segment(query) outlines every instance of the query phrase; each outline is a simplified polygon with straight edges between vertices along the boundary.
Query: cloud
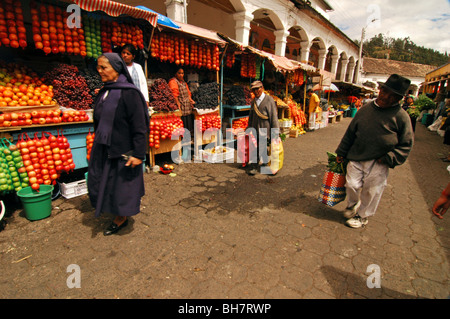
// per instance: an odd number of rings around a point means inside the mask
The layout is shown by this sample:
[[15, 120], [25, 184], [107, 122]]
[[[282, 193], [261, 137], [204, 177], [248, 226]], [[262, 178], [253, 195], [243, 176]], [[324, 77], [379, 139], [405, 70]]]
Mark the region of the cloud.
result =
[[[334, 11], [329, 13], [330, 21], [343, 31], [346, 35], [355, 40], [360, 40], [362, 27], [366, 27], [366, 34], [365, 39], [369, 39], [380, 33], [387, 36], [395, 38], [402, 38], [409, 37], [416, 45], [421, 46], [439, 51], [443, 53], [450, 50], [449, 44], [450, 34], [450, 0], [431, 0], [427, 1], [417, 0], [402, 1], [380, 0], [329, 0], [330, 5], [334, 8]], [[377, 18], [377, 21], [370, 23], [373, 18]]]

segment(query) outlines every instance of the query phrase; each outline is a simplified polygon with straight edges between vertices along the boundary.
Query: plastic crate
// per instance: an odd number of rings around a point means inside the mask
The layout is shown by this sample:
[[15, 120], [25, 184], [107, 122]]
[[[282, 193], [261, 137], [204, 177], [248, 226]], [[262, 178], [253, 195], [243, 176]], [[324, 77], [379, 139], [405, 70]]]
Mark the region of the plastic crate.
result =
[[62, 183], [60, 184], [61, 194], [64, 198], [68, 199], [83, 195], [88, 193], [87, 182], [86, 178], [85, 180], [81, 180], [70, 183]]
[[[212, 163], [221, 163], [229, 161], [234, 159], [234, 149], [226, 147], [223, 148], [225, 148], [225, 152], [221, 152], [213, 153], [203, 150], [201, 150], [201, 154], [202, 158], [205, 162]], [[219, 147], [216, 147], [216, 150], [220, 150], [221, 146], [217, 146]]]

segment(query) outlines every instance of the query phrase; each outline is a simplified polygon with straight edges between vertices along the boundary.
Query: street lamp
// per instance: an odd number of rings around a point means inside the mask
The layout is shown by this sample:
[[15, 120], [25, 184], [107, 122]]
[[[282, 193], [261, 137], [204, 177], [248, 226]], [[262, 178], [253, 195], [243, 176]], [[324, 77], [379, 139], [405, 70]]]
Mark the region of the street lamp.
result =
[[359, 50], [359, 54], [357, 70], [355, 82], [357, 84], [359, 83], [359, 79], [361, 71], [361, 67], [362, 63], [361, 64], [362, 55], [363, 43], [366, 29], [369, 24], [374, 22], [379, 19], [375, 18], [370, 21], [370, 22], [366, 24], [366, 26], [362, 28], [361, 39]]

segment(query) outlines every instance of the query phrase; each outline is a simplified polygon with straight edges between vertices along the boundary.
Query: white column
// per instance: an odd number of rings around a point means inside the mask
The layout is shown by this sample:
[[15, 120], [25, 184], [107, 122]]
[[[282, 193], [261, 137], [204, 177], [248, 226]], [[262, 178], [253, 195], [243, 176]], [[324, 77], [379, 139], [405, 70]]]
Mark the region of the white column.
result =
[[250, 22], [253, 20], [254, 16], [249, 12], [245, 11], [241, 11], [234, 14], [233, 15], [234, 20], [236, 21], [235, 26], [236, 41], [240, 42], [244, 45], [248, 45], [249, 43], [250, 29]]
[[352, 62], [348, 64], [347, 69], [345, 80], [346, 82], [353, 83], [353, 78], [355, 67], [355, 62]]
[[325, 68], [325, 64], [327, 51], [326, 49], [319, 49], [318, 65], [318, 69], [323, 69]]
[[331, 57], [331, 68], [330, 72], [334, 74], [336, 76], [338, 62], [339, 56], [338, 54], [333, 54]]
[[167, 13], [167, 17], [175, 21], [184, 22], [182, 23], [187, 23], [187, 21], [185, 21], [185, 17], [188, 17], [185, 13], [185, 9], [184, 0], [168, 0], [163, 4], [165, 4]]
[[287, 37], [289, 34], [289, 32], [283, 29], [274, 31], [275, 38], [275, 55], [281, 56], [285, 56], [285, 51], [286, 47]]
[[345, 81], [345, 77], [348, 63], [349, 62], [348, 59], [342, 59], [341, 61], [341, 65], [340, 76], [339, 80], [344, 81]]
[[300, 44], [301, 51], [299, 55], [300, 57], [300, 61], [307, 63], [309, 59], [309, 41], [301, 41]]

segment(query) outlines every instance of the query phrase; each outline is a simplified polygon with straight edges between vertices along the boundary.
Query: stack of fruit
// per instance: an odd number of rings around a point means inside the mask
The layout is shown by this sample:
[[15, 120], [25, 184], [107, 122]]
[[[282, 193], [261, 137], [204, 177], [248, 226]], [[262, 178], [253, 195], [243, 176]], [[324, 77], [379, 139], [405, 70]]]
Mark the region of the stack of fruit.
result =
[[149, 146], [152, 148], [159, 149], [160, 147], [160, 140], [171, 139], [173, 134], [178, 135], [182, 135], [182, 132], [184, 132], [183, 123], [180, 117], [173, 115], [169, 116], [160, 116], [152, 117], [150, 124]]
[[241, 56], [241, 69], [240, 73], [242, 77], [249, 78], [255, 78], [256, 76], [256, 62], [255, 55], [253, 54], [244, 52]]
[[27, 67], [16, 63], [6, 63], [0, 60], [0, 107], [11, 106], [25, 106], [54, 105], [57, 103], [53, 99], [53, 87], [43, 84], [42, 79], [37, 76], [37, 74]]
[[235, 53], [234, 51], [232, 52], [227, 52], [226, 55], [226, 65], [228, 68], [232, 68], [234, 64], [235, 60]]
[[149, 106], [153, 108], [154, 111], [164, 111], [168, 112], [173, 111], [178, 109], [175, 99], [172, 92], [169, 87], [168, 83], [164, 79], [160, 78], [155, 80], [153, 84], [149, 88]]
[[7, 193], [13, 191], [18, 191], [24, 187], [27, 187], [29, 182], [28, 176], [25, 168], [21, 154], [16, 145], [12, 143], [8, 140], [4, 138], [2, 141], [0, 148], [0, 194]]
[[95, 137], [95, 133], [91, 133], [90, 129], [89, 132], [87, 136], [86, 137], [86, 143], [87, 154], [86, 156], [88, 162], [90, 160], [90, 156], [93, 144]]
[[77, 67], [72, 65], [60, 64], [58, 66], [45, 73], [43, 78], [46, 84], [53, 86], [54, 96], [55, 100], [62, 106], [68, 108], [79, 110], [83, 110], [90, 109], [93, 103], [93, 99], [89, 91], [85, 78], [81, 76]]
[[210, 113], [208, 114], [200, 115], [196, 120], [202, 121], [201, 122], [201, 131], [204, 132], [208, 129], [211, 128], [221, 129], [221, 117], [216, 113]]
[[30, 112], [15, 112], [0, 114], [0, 127], [8, 127], [36, 125], [50, 124], [55, 123], [59, 123], [62, 121], [60, 109], [55, 109], [53, 110], [34, 110]]
[[27, 45], [26, 30], [24, 24], [23, 11], [21, 1], [3, 0], [0, 4], [0, 46], [3, 45], [8, 47], [17, 48], [25, 48]]
[[100, 19], [95, 19], [97, 18], [87, 15], [83, 15], [83, 20], [84, 37], [86, 44], [86, 56], [89, 57], [98, 58], [102, 53], [101, 24]]
[[167, 62], [199, 68], [206, 68], [210, 70], [220, 70], [220, 51], [217, 44], [201, 43], [198, 41], [189, 41], [185, 38], [174, 34], [160, 33], [158, 32], [153, 35], [151, 46], [151, 56], [163, 62]]
[[77, 122], [88, 121], [89, 119], [89, 115], [83, 110], [66, 110], [62, 112], [62, 122]]
[[79, 28], [69, 28], [67, 21], [67, 19], [71, 14], [57, 6], [40, 4], [39, 7], [35, 2], [31, 2], [30, 6], [32, 27], [33, 40], [36, 48], [42, 50], [47, 54], [53, 53], [54, 54], [63, 53], [86, 56], [86, 46], [83, 29]]
[[244, 117], [233, 121], [232, 128], [234, 130], [241, 129], [245, 130], [248, 126], [248, 122], [249, 118], [248, 117]]

